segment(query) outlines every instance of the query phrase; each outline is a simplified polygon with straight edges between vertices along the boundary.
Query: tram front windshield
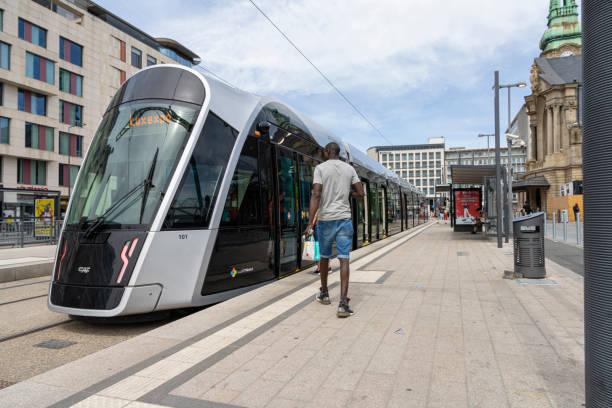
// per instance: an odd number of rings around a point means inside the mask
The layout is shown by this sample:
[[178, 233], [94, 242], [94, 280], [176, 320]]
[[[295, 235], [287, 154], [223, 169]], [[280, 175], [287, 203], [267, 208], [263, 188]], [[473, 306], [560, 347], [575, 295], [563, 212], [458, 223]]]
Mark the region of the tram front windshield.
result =
[[167, 186], [167, 182], [180, 157], [187, 139], [199, 112], [198, 106], [173, 101], [157, 100], [130, 102], [117, 106], [106, 113], [98, 129], [80, 173], [67, 219], [67, 225], [85, 228], [93, 224], [105, 228], [131, 228], [150, 225]]

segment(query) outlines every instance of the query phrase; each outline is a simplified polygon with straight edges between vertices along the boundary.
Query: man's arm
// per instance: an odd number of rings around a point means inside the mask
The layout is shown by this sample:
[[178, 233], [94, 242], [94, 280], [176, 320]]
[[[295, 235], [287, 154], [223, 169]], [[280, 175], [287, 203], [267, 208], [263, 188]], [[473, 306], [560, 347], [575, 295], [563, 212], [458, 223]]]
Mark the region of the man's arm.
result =
[[310, 205], [309, 212], [309, 223], [305, 231], [308, 236], [310, 231], [313, 229], [315, 216], [319, 208], [322, 191], [322, 185], [317, 183], [318, 184], [313, 184], [313, 189], [311, 195]]
[[356, 183], [352, 184], [353, 191], [351, 193], [351, 197], [356, 199], [365, 197], [365, 194], [361, 182]]

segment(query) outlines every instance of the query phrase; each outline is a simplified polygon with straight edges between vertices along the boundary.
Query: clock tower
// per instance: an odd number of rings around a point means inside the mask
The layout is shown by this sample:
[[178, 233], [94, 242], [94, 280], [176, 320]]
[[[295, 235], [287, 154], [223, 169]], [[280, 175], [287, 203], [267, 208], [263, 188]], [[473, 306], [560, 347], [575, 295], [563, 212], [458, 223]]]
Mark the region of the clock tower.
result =
[[542, 51], [541, 57], [551, 58], [571, 56], [581, 54], [582, 44], [581, 24], [578, 17], [578, 7], [575, 0], [550, 0], [548, 20], [548, 27], [541, 39], [540, 43], [540, 47]]

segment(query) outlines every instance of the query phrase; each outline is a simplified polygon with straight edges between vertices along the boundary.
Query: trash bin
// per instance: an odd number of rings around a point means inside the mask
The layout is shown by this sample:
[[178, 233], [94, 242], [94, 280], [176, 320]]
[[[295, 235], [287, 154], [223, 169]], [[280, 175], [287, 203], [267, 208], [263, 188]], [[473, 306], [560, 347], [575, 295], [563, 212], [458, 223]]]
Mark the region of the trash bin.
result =
[[546, 277], [545, 264], [544, 229], [545, 215], [544, 211], [513, 219], [513, 226], [514, 252], [514, 270], [515, 274], [519, 274], [526, 278], [542, 278]]

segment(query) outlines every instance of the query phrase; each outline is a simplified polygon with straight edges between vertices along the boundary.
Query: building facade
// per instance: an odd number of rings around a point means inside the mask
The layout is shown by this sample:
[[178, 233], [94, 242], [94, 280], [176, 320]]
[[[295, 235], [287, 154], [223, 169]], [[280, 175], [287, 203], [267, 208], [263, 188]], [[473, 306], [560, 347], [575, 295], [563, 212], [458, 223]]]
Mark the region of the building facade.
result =
[[[6, 188], [60, 191], [64, 208], [69, 192], [69, 184], [73, 185], [83, 158], [110, 99], [125, 80], [141, 68], [158, 63], [180, 63], [190, 66], [199, 63], [199, 57], [175, 41], [163, 38], [155, 39], [94, 3], [86, 0], [0, 0], [0, 183]], [[11, 217], [28, 217], [33, 215], [32, 203], [22, 193], [4, 193], [2, 207], [3, 215]]]
[[548, 27], [540, 43], [542, 55], [533, 62], [530, 78], [532, 94], [525, 97], [529, 126], [528, 153], [526, 171], [519, 185], [521, 189], [522, 199], [529, 202], [532, 208], [539, 208], [550, 213], [558, 208], [556, 199], [562, 195], [562, 186], [582, 181], [582, 130], [580, 110], [582, 76], [581, 31], [577, 6], [574, 0], [551, 0]]
[[[489, 148], [466, 149], [465, 147], [452, 147], [445, 151], [445, 169], [446, 179], [449, 184], [452, 184], [451, 171], [450, 167], [453, 165], [493, 165], [496, 163], [495, 158], [495, 147]], [[513, 180], [517, 180], [525, 172], [526, 160], [526, 152], [525, 147], [513, 147], [511, 153]], [[508, 162], [508, 147], [500, 148], [501, 159], [501, 163], [504, 167]]]
[[430, 138], [427, 144], [387, 146], [376, 146], [372, 147], [367, 150], [368, 155], [379, 162], [384, 166], [395, 172], [399, 176], [423, 192], [430, 200], [436, 197], [435, 188], [436, 185], [445, 183], [443, 169], [445, 158], [445, 141], [443, 137], [439, 138]]

